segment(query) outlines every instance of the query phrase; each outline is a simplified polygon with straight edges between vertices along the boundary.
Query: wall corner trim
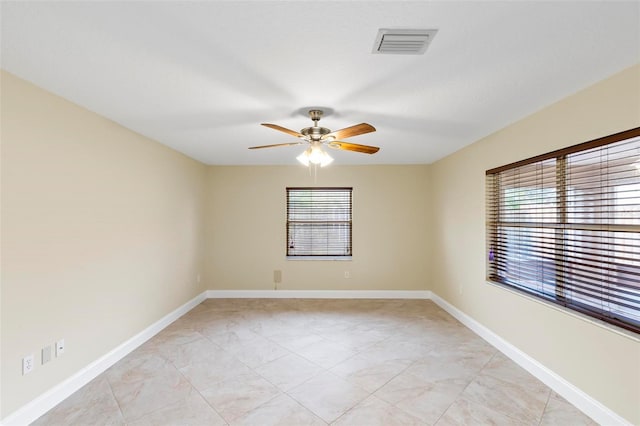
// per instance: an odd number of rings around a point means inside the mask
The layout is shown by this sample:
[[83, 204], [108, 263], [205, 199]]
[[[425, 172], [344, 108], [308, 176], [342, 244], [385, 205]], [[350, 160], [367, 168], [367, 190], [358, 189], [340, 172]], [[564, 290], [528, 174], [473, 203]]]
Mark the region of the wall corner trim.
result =
[[430, 299], [459, 321], [530, 373], [598, 423], [606, 425], [618, 425], [631, 426], [631, 423], [560, 376], [496, 334], [433, 292]]
[[197, 296], [163, 317], [109, 352], [91, 363], [60, 383], [39, 396], [0, 421], [0, 426], [19, 426], [29, 424], [36, 420], [51, 409], [95, 378], [180, 317], [188, 312], [207, 298], [206, 291]]

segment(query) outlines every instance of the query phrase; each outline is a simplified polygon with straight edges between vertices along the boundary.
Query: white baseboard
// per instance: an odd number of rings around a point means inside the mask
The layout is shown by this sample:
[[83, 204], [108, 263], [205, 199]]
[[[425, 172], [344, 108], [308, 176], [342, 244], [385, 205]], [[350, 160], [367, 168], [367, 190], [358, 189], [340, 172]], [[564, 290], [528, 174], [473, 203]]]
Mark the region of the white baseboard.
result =
[[552, 389], [599, 424], [606, 425], [631, 425], [629, 422], [593, 398], [511, 344], [437, 295], [432, 293], [431, 298], [435, 303], [463, 324], [503, 353], [508, 357]]
[[430, 299], [431, 295], [431, 291], [391, 290], [207, 290], [207, 298], [295, 298], [318, 299]]
[[597, 422], [606, 425], [631, 425], [626, 420], [517, 348], [431, 291], [407, 291], [309, 290], [208, 290], [186, 303], [89, 365], [58, 385], [43, 394], [0, 421], [0, 426], [19, 426], [31, 423], [124, 357], [180, 317], [192, 309], [207, 298], [295, 298], [330, 299], [430, 299], [467, 327], [491, 344]]
[[79, 371], [75, 374], [28, 403], [1, 421], [0, 426], [21, 426], [26, 425], [34, 421], [95, 378], [103, 372], [183, 315], [205, 300], [208, 295], [204, 292], [194, 298], [165, 316], [142, 331]]

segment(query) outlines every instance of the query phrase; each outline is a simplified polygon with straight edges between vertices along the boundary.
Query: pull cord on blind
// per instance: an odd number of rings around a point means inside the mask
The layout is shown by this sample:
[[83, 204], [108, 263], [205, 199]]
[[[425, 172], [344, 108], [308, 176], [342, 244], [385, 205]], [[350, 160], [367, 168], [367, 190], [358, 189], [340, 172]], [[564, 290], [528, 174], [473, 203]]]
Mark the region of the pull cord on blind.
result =
[[612, 324], [640, 333], [640, 127], [628, 131], [495, 169], [487, 171], [487, 262], [488, 280], [509, 286]]

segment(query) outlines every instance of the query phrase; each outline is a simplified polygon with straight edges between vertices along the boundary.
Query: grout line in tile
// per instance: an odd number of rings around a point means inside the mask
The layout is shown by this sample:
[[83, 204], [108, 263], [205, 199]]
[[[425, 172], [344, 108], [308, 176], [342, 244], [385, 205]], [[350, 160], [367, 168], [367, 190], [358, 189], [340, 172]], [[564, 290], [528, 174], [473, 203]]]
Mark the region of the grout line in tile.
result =
[[542, 420], [549, 404], [552, 394], [552, 392], [550, 388], [549, 391], [546, 402], [541, 414], [538, 422], [538, 426], [540, 426], [542, 422]]
[[[205, 402], [225, 423], [225, 424], [229, 425], [229, 423], [221, 414], [202, 394], [202, 393], [189, 382], [192, 388]], [[181, 371], [180, 374], [182, 374]]]
[[119, 401], [115, 395], [115, 394], [113, 390], [111, 382], [105, 374], [104, 380], [105, 379], [109, 388], [110, 392], [113, 399], [115, 401], [122, 418], [126, 425], [126, 423], [128, 423], [125, 418], [124, 413], [122, 409]]
[[[201, 327], [197, 327], [195, 322], [191, 322], [185, 321], [182, 327], [197, 332], [200, 336], [219, 349], [233, 357], [234, 359], [244, 365], [251, 371], [278, 389], [278, 393], [267, 401], [263, 403], [259, 406], [249, 411], [250, 412], [266, 404], [281, 395], [286, 395], [296, 402], [300, 406], [311, 412], [324, 422], [327, 422], [288, 393], [288, 392], [324, 373], [329, 373], [341, 378], [343, 378], [329, 371], [334, 367], [355, 357], [360, 354], [366, 355], [368, 348], [388, 341], [394, 337], [393, 333], [376, 342], [369, 343], [361, 347], [359, 346], [355, 348], [347, 347], [337, 341], [322, 335], [318, 335], [335, 344], [346, 348], [354, 352], [353, 354], [329, 368], [321, 366], [300, 354], [297, 350], [292, 350], [284, 347], [284, 346], [268, 337], [251, 329], [250, 330], [262, 337], [271, 343], [283, 349], [285, 353], [265, 363], [252, 367], [241, 361], [238, 357], [227, 351], [224, 347], [213, 341], [206, 335], [201, 332]], [[307, 379], [286, 391], [282, 390], [267, 378], [259, 374], [256, 370], [269, 362], [276, 361], [289, 354], [299, 356], [318, 368], [317, 372]], [[170, 364], [180, 375], [184, 379], [188, 382], [192, 390], [205, 400], [208, 406], [223, 419], [224, 423], [229, 423], [209, 402], [202, 394], [184, 375], [169, 358], [161, 351], [154, 351], [153, 354], [161, 358]], [[367, 396], [355, 404], [330, 423], [334, 423], [343, 416], [367, 398], [373, 396], [380, 389], [418, 362], [417, 360], [412, 360], [409, 364], [371, 392], [366, 391]], [[442, 417], [460, 397], [467, 389], [483, 372], [491, 361], [495, 359], [499, 351], [495, 350], [489, 359], [482, 366], [475, 375], [471, 378], [453, 401], [440, 415], [437, 421], [439, 421]], [[322, 312], [320, 305], [316, 310], [306, 311], [304, 306], [310, 306], [301, 300], [294, 303], [296, 313], [305, 316], [312, 316], [316, 312]], [[366, 318], [359, 316], [363, 313], [357, 309], [350, 318], [354, 327], [361, 324], [366, 324]], [[545, 388], [548, 393], [544, 407], [539, 415], [537, 425], [541, 425], [542, 419], [548, 408], [552, 393], [551, 389], [545, 386]], [[350, 314], [347, 306], [344, 309], [330, 310], [326, 317], [329, 319]], [[111, 396], [115, 400], [121, 416], [125, 420], [121, 405], [114, 393], [111, 381], [105, 374]], [[209, 303], [210, 307], [205, 311], [198, 311], [198, 315], [208, 312], [214, 313], [221, 312], [216, 308], [221, 306], [220, 303]], [[266, 309], [261, 313], [270, 318], [278, 318], [277, 310]], [[250, 310], [254, 306], [250, 304], [242, 307], [228, 311], [236, 315], [241, 309]], [[378, 328], [374, 326], [370, 330], [386, 330], [386, 327], [382, 326]], [[252, 311], [247, 314], [247, 319], [256, 319], [250, 315], [254, 312]], [[289, 313], [293, 312], [293, 308], [289, 305], [286, 312]], [[212, 316], [212, 321], [215, 321], [220, 316]], [[425, 354], [431, 353], [436, 348], [431, 348]], [[192, 342], [187, 342], [175, 346], [179, 347]], [[311, 343], [301, 348], [303, 349], [315, 343]], [[464, 328], [463, 324], [455, 324], [459, 327]], [[403, 320], [411, 318], [402, 315]], [[356, 329], [350, 331], [356, 333]], [[396, 404], [391, 404], [397, 408]]]

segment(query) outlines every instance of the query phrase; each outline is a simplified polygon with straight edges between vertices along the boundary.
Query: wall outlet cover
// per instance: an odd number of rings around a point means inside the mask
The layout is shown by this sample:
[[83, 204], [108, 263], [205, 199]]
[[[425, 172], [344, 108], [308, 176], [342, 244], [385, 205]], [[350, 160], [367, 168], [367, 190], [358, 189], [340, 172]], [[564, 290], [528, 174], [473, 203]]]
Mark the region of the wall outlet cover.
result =
[[30, 373], [34, 368], [35, 367], [34, 356], [33, 354], [28, 354], [30, 355], [25, 356], [22, 361], [22, 374], [25, 375]]

